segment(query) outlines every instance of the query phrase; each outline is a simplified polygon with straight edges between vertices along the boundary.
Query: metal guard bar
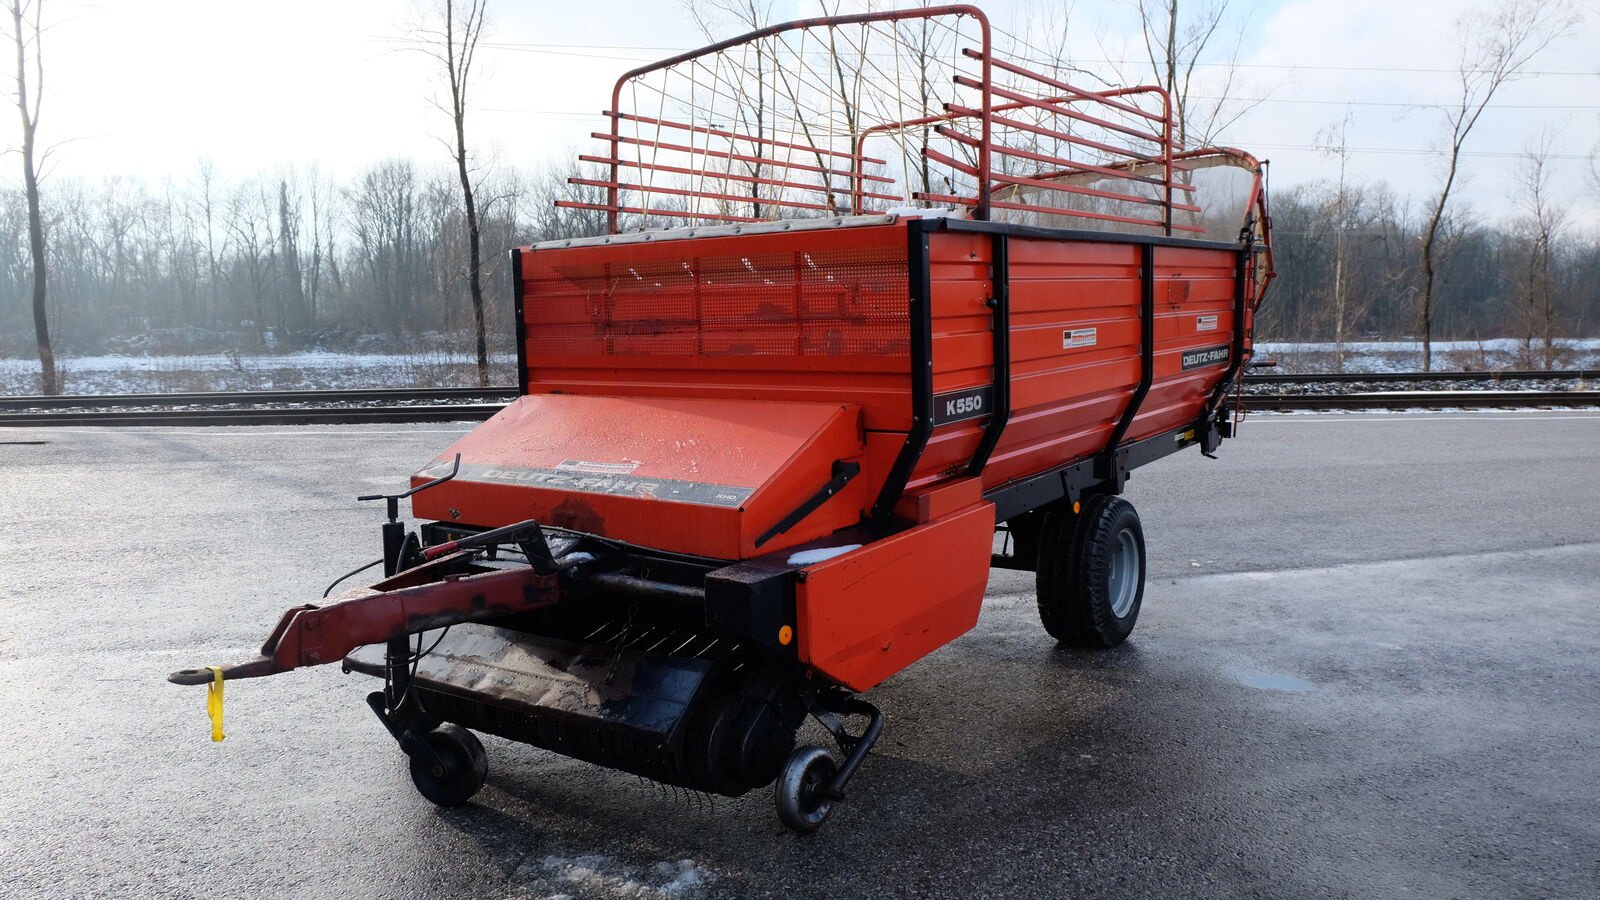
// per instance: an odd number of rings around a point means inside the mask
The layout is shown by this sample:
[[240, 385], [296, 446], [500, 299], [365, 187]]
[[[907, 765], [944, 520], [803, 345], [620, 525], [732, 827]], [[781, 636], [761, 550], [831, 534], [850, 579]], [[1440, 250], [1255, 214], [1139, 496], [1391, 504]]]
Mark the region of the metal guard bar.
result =
[[[982, 80], [986, 86], [990, 83], [991, 30], [988, 18], [982, 10], [970, 4], [953, 4], [916, 9], [800, 19], [755, 30], [656, 62], [637, 67], [623, 74], [614, 85], [610, 109], [605, 113], [611, 117], [611, 158], [617, 158], [617, 145], [624, 141], [620, 131], [622, 90], [628, 82], [643, 75], [668, 68], [739, 45], [788, 31], [885, 21], [894, 22], [916, 19], [929, 19], [947, 16], [970, 16], [980, 24], [982, 46]], [[618, 234], [618, 213], [630, 211], [620, 205], [619, 167], [612, 163], [606, 204], [581, 206], [575, 203], [558, 201], [558, 205], [604, 210], [608, 212], [608, 232]], [[980, 168], [987, 173], [989, 166], [989, 123], [985, 119], [982, 129], [983, 148], [980, 152]], [[980, 185], [979, 206], [987, 215], [987, 183]], [[987, 108], [991, 101], [986, 87], [982, 104]], [[782, 207], [784, 203], [762, 200], [768, 204]], [[643, 209], [640, 213], [649, 214], [662, 211]]]
[[[604, 189], [604, 201], [558, 200], [556, 206], [606, 212], [608, 232], [618, 234], [621, 214], [732, 222], [763, 222], [791, 211], [828, 215], [867, 213], [866, 202], [890, 203], [897, 199], [964, 206], [976, 220], [989, 220], [996, 208], [1047, 216], [1065, 216], [1159, 229], [1165, 235], [1204, 229], [1174, 222], [1174, 212], [1196, 213], [1198, 206], [1174, 201], [1177, 195], [1194, 191], [1194, 185], [1177, 178], [1197, 151], [1183, 151], [1177, 139], [1172, 97], [1158, 84], [1096, 90], [1075, 86], [1059, 78], [995, 56], [990, 23], [980, 8], [970, 4], [947, 4], [922, 8], [805, 18], [760, 28], [627, 71], [612, 86], [608, 131], [592, 134], [610, 145], [610, 153], [579, 158], [608, 168], [608, 177], [570, 179], [574, 184]], [[810, 137], [779, 140], [776, 124], [770, 136], [758, 117], [753, 128], [694, 118], [698, 106], [691, 92], [687, 122], [622, 109], [625, 87], [649, 75], [669, 71], [737, 47], [777, 37], [773, 44], [805, 61], [781, 36], [789, 32], [944, 18], [970, 18], [980, 29], [980, 47], [971, 47], [954, 25], [952, 54], [976, 62], [981, 75], [953, 73], [953, 85], [980, 93], [977, 105], [944, 102], [945, 113], [874, 124], [858, 123], [850, 112], [848, 151]], [[867, 157], [864, 146], [870, 138], [906, 131], [922, 127], [923, 190], [898, 194], [865, 190], [866, 183], [893, 184], [895, 179], [865, 171], [866, 164], [887, 165], [887, 154]], [[997, 183], [1161, 210], [1158, 219], [995, 197]], [[752, 186], [748, 194], [706, 192], [655, 181], [655, 173], [726, 180]], [[1147, 186], [1152, 196], [1064, 183], [1090, 173]], [[653, 159], [626, 160], [619, 151], [624, 145], [689, 156], [690, 161], [677, 166]], [[965, 184], [938, 192], [929, 189], [927, 163], [936, 163]], [[650, 194], [717, 200], [704, 211], [651, 203]], [[761, 166], [818, 174], [821, 184], [761, 176]], [[738, 162], [757, 167], [750, 175], [699, 168], [694, 160]], [[971, 151], [964, 161], [928, 145], [930, 131]], [[995, 165], [996, 156], [1030, 160], [1044, 168], [1019, 172]], [[936, 60], [925, 47], [919, 52], [896, 28], [867, 30]], [[764, 151], [768, 149], [816, 154], [815, 166]], [[695, 145], [694, 134], [728, 140], [728, 150]], [[623, 135], [622, 122], [654, 127], [655, 134]], [[1030, 134], [1069, 148], [1044, 153]], [[690, 135], [687, 145], [661, 139], [668, 129]], [[1003, 115], [1016, 109], [1042, 114], [1039, 122]], [[633, 183], [621, 180], [624, 166], [649, 174]], [[1113, 136], [1102, 141], [1091, 138], [1074, 122]], [[1159, 100], [1158, 110], [1137, 103], [1140, 95]], [[801, 199], [785, 196], [785, 190], [825, 196]], [[623, 193], [641, 192], [644, 202], [628, 203]], [[796, 100], [790, 115], [802, 119], [806, 108]], [[1004, 135], [1022, 134], [1017, 146], [1006, 146]], [[1135, 141], [1139, 148], [1117, 145], [1118, 136]], [[897, 74], [886, 90], [904, 91]], [[741, 141], [754, 147], [750, 153], [734, 152]], [[751, 215], [728, 205], [749, 203]], [[843, 188], [832, 187], [829, 177], [845, 179]], [[712, 68], [712, 96], [721, 74]], [[923, 96], [923, 110], [939, 100]], [[1067, 156], [1075, 146], [1086, 159]], [[964, 133], [947, 126], [965, 121]], [[760, 187], [778, 189], [763, 197]]]

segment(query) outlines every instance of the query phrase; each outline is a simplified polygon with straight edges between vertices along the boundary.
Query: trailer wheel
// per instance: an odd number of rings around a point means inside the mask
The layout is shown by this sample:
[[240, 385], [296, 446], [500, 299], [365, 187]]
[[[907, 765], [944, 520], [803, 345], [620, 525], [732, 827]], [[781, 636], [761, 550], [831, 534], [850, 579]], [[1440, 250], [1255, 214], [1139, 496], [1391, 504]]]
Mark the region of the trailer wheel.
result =
[[445, 723], [422, 736], [438, 758], [438, 765], [418, 754], [410, 757], [410, 771], [415, 786], [425, 798], [440, 806], [457, 806], [465, 803], [485, 784], [487, 775], [487, 758], [481, 742], [471, 731], [452, 723]]
[[1089, 648], [1108, 648], [1122, 643], [1132, 631], [1141, 607], [1145, 570], [1145, 547], [1140, 520], [1132, 504], [1116, 495], [1101, 495], [1085, 501], [1078, 515], [1065, 508], [1049, 513], [1041, 539], [1037, 586], [1039, 614], [1047, 632], [1064, 645]]
[[823, 795], [823, 791], [838, 771], [837, 765], [829, 753], [820, 747], [809, 746], [799, 748], [790, 755], [775, 785], [776, 803], [779, 817], [785, 826], [798, 833], [804, 834], [816, 831], [831, 813], [834, 801]]

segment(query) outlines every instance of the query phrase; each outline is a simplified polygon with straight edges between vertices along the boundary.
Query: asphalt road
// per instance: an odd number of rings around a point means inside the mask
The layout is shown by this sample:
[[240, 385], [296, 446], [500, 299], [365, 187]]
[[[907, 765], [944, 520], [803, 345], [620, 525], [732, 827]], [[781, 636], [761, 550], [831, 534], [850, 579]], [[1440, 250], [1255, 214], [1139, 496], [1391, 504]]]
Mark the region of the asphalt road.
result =
[[166, 671], [249, 656], [285, 607], [316, 598], [331, 577], [375, 556], [380, 512], [352, 496], [394, 486], [462, 429], [453, 426], [0, 431], [0, 897], [29, 897], [1215, 897], [1595, 897], [1600, 880], [1600, 414], [1256, 416], [1215, 462], [1190, 452], [1139, 471], [1128, 487], [1148, 533], [1152, 571], [1140, 624], [1128, 645], [1099, 655], [1058, 651], [1037, 624], [1028, 576], [996, 573], [978, 629], [871, 692], [888, 716], [886, 735], [822, 833], [802, 840], [781, 830], [765, 790], [736, 801], [674, 797], [624, 776], [490, 738], [490, 785], [466, 808], [440, 812], [414, 793], [392, 741], [361, 703], [372, 682], [330, 667], [229, 686], [226, 743], [210, 744], [202, 691], [167, 685]]

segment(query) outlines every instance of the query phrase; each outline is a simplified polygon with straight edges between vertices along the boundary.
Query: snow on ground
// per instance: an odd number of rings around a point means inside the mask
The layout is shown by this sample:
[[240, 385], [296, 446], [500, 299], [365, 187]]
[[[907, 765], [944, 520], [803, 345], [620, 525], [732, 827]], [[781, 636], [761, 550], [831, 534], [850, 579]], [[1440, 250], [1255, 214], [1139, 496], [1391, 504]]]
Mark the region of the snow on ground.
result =
[[[1480, 341], [1433, 341], [1433, 369], [1437, 371], [1483, 371], [1545, 368], [1543, 343], [1537, 341], [1529, 351], [1520, 339], [1491, 339]], [[1355, 341], [1344, 344], [1344, 372], [1381, 374], [1420, 371], [1422, 367], [1422, 345], [1420, 341]], [[1317, 374], [1335, 371], [1335, 344], [1331, 342], [1261, 342], [1256, 344], [1257, 357], [1277, 360], [1276, 372], [1287, 374]], [[1600, 368], [1600, 338], [1556, 340], [1553, 369]]]
[[532, 895], [549, 900], [574, 897], [639, 898], [643, 900], [671, 900], [693, 896], [713, 879], [715, 875], [688, 859], [658, 863], [647, 869], [631, 866], [604, 854], [591, 854], [574, 857], [547, 856], [524, 863], [519, 873], [531, 875], [535, 891]]
[[[443, 352], [395, 353], [305, 352], [268, 355], [221, 354], [65, 357], [61, 360], [66, 392], [75, 394], [152, 393], [222, 390], [285, 390], [468, 386], [477, 384], [471, 355]], [[1542, 346], [1535, 344], [1531, 355], [1516, 338], [1480, 341], [1439, 341], [1434, 343], [1434, 370], [1479, 371], [1544, 368]], [[1346, 344], [1343, 371], [1374, 374], [1419, 371], [1422, 366], [1420, 341], [1359, 341]], [[1264, 342], [1257, 345], [1258, 356], [1277, 360], [1278, 371], [1292, 375], [1334, 372], [1334, 345], [1330, 342]], [[0, 358], [0, 394], [13, 396], [39, 393], [38, 364], [33, 359]], [[1600, 338], [1558, 340], [1555, 369], [1600, 368]], [[491, 384], [514, 385], [515, 356], [498, 353], [491, 358]]]
[[[1476, 351], [1481, 348], [1497, 352], [1515, 352], [1523, 349], [1522, 339], [1498, 338], [1479, 341], [1433, 341], [1434, 352]], [[1421, 341], [1351, 341], [1344, 344], [1346, 352], [1365, 353], [1421, 352], [1423, 345]], [[1333, 352], [1336, 348], [1335, 342], [1263, 342], [1257, 346], [1297, 349], [1303, 351]], [[1561, 347], [1600, 351], [1600, 338], [1581, 339], [1557, 339], [1556, 343]], [[1534, 346], [1536, 351], [1542, 349], [1542, 342], [1536, 341]]]
[[1513, 414], [1524, 415], [1534, 413], [1557, 415], [1583, 414], [1587, 417], [1600, 410], [1598, 406], [1564, 406], [1557, 408], [1528, 406], [1524, 407], [1497, 407], [1490, 409], [1475, 407], [1437, 407], [1430, 405], [1401, 409], [1369, 408], [1333, 409], [1252, 410], [1248, 414], [1248, 419], [1306, 416], [1323, 418], [1345, 416], [1359, 417], [1406, 416], [1436, 416], [1442, 414], [1453, 414], [1478, 418], [1503, 414]]
[[[442, 352], [403, 354], [369, 354], [330, 352], [305, 352], [270, 355], [217, 354], [136, 356], [114, 355], [63, 358], [58, 361], [64, 373], [65, 391], [73, 394], [156, 393], [219, 390], [285, 390], [468, 386], [477, 384], [475, 364], [472, 356]], [[0, 393], [9, 396], [36, 394], [39, 390], [37, 360], [0, 358]], [[491, 384], [514, 385], [515, 357], [507, 353], [491, 356]]]
[[[430, 355], [386, 354], [367, 354], [315, 351], [271, 355], [215, 354], [156, 356], [111, 355], [64, 358], [63, 363], [73, 372], [116, 372], [189, 369], [205, 371], [230, 370], [242, 365], [247, 368], [340, 369], [354, 365], [369, 366], [397, 366], [424, 360], [448, 363], [469, 364], [473, 362], [471, 355], [442, 353]], [[15, 367], [32, 370], [38, 366], [33, 359], [0, 359], [0, 372]], [[495, 355], [494, 360], [514, 362], [515, 356], [509, 355]]]

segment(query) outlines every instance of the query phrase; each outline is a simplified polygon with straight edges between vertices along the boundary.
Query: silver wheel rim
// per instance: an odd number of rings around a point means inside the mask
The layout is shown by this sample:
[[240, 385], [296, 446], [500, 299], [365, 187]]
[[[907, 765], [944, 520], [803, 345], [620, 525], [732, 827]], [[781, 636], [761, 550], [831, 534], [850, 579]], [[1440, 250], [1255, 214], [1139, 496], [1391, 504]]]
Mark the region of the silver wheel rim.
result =
[[831, 780], [836, 769], [831, 759], [822, 748], [812, 747], [797, 750], [789, 759], [775, 785], [780, 818], [793, 829], [804, 832], [814, 831], [831, 813], [832, 801], [819, 796], [819, 790]]
[[1108, 591], [1114, 616], [1120, 619], [1126, 617], [1134, 604], [1142, 574], [1137, 543], [1132, 530], [1125, 528], [1118, 533], [1109, 573]]

